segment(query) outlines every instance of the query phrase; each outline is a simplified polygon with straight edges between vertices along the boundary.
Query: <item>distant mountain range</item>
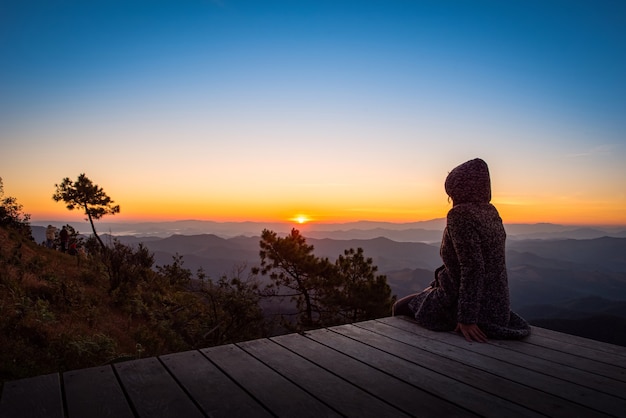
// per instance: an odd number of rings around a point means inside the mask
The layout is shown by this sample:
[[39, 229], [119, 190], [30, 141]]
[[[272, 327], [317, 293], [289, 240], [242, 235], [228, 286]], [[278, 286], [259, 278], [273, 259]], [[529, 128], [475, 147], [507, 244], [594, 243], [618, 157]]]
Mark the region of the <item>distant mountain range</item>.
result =
[[[569, 229], [565, 226], [541, 224], [537, 225], [508, 225], [507, 262], [512, 308], [537, 325], [548, 324], [554, 329], [594, 338], [600, 333], [604, 341], [619, 343], [616, 339], [607, 339], [608, 330], [599, 332], [597, 323], [605, 323], [616, 329], [626, 326], [626, 240], [622, 229]], [[394, 294], [400, 297], [422, 290], [432, 281], [434, 270], [440, 265], [439, 244], [442, 231], [433, 228], [443, 227], [442, 220], [435, 220], [428, 223], [408, 224], [409, 229], [400, 229], [397, 224], [363, 223], [346, 224], [340, 229], [319, 225], [306, 231], [301, 231], [318, 256], [329, 257], [332, 261], [347, 248], [363, 248], [365, 255], [372, 258], [380, 273], [385, 274]], [[201, 267], [211, 279], [230, 274], [241, 267], [249, 268], [259, 264], [259, 235], [263, 228], [271, 229], [271, 225], [251, 224], [216, 224], [216, 234], [177, 234], [161, 237], [156, 234], [141, 235], [137, 233], [116, 236], [123, 244], [134, 245], [143, 242], [154, 254], [157, 265], [170, 264], [175, 253], [183, 256], [184, 266], [195, 272]], [[213, 223], [189, 221], [180, 223], [169, 223], [168, 227], [179, 226], [178, 231], [196, 231], [199, 225], [208, 229]], [[33, 226], [33, 235], [38, 242], [44, 241], [44, 226]], [[287, 233], [291, 226], [283, 226], [275, 232]], [[246, 230], [250, 235], [243, 234], [228, 236]], [[105, 242], [113, 237], [103, 233]], [[105, 231], [101, 224], [97, 224], [98, 230]], [[594, 236], [582, 239], [576, 236]]]
[[[260, 236], [263, 229], [269, 229], [281, 234], [286, 234], [294, 227], [307, 237], [314, 238], [325, 238], [346, 240], [351, 239], [368, 239], [384, 237], [401, 242], [440, 242], [446, 219], [441, 218], [427, 221], [400, 223], [362, 221], [337, 224], [311, 222], [303, 224], [289, 223], [233, 222], [223, 222], [188, 220], [165, 222], [98, 222], [96, 226], [99, 233], [106, 233], [117, 236], [122, 235], [141, 237], [157, 237], [164, 238], [173, 235], [191, 235], [212, 234], [224, 238], [243, 236], [251, 237]], [[588, 239], [606, 236], [626, 238], [626, 226], [616, 227], [586, 227], [545, 223], [537, 224], [504, 224], [510, 239]], [[60, 228], [66, 222], [52, 221], [31, 222], [34, 227], [44, 227], [50, 224]], [[91, 232], [88, 223], [72, 223], [72, 226], [81, 232], [87, 234]]]

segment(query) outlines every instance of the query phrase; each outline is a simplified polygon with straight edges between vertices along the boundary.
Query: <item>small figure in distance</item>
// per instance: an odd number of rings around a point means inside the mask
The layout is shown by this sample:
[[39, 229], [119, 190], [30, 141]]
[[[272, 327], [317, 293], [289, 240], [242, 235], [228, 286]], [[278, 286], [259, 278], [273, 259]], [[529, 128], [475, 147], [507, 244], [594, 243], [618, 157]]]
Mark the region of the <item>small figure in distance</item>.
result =
[[65, 253], [66, 252], [68, 251], [69, 235], [69, 233], [66, 227], [67, 226], [63, 226], [60, 232], [59, 236], [61, 244], [61, 251]]
[[394, 304], [392, 314], [413, 316], [418, 324], [428, 329], [438, 331], [455, 331], [461, 333], [467, 341], [486, 342], [488, 338], [501, 339], [520, 339], [530, 335], [530, 326], [523, 318], [510, 310], [510, 300], [505, 258], [505, 246], [506, 234], [498, 211], [491, 203], [491, 189], [489, 169], [482, 159], [473, 159], [458, 166], [451, 171], [445, 181], [445, 190], [454, 205], [447, 215], [447, 222], [440, 249], [443, 265], [436, 270], [434, 280], [429, 287], [421, 292], [404, 297]]
[[74, 255], [74, 256], [78, 255], [78, 252], [77, 243], [76, 239], [71, 239], [70, 242], [68, 252], [70, 255]]
[[54, 248], [54, 243], [55, 239], [56, 229], [53, 225], [48, 225], [45, 232], [46, 240], [46, 247], [49, 248]]

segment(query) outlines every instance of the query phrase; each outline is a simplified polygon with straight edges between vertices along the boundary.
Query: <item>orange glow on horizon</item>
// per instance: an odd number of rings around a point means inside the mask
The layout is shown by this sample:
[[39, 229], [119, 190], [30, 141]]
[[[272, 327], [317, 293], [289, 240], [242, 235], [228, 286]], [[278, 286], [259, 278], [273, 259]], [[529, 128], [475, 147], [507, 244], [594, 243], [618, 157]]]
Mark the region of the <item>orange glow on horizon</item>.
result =
[[566, 225], [611, 226], [622, 226], [626, 225], [626, 220], [623, 209], [605, 205], [598, 203], [582, 203], [574, 204], [570, 202], [563, 202], [559, 203], [551, 202], [542, 203], [541, 201], [523, 204], [499, 203], [494, 203], [498, 209], [504, 223], [524, 223], [528, 224], [545, 223], [549, 223]]
[[[186, 220], [203, 220], [219, 222], [248, 222], [293, 223], [297, 225], [341, 223], [364, 221], [402, 223], [425, 221], [444, 218], [452, 206], [444, 197], [436, 196], [430, 199], [397, 201], [383, 200], [374, 203], [363, 201], [355, 203], [316, 197], [315, 203], [294, 204], [269, 200], [222, 200], [213, 202], [179, 199], [147, 199], [140, 196], [116, 195], [115, 202], [121, 204], [121, 212], [113, 216], [105, 216], [97, 222], [152, 222]], [[494, 196], [493, 202], [499, 211], [504, 223], [550, 223], [567, 225], [626, 226], [626, 215], [623, 205], [607, 201], [537, 198], [514, 199], [510, 197]], [[45, 194], [46, 200], [28, 195], [22, 195], [9, 190], [6, 195], [15, 196], [33, 222], [62, 221], [85, 223], [85, 216], [81, 211], [68, 211], [64, 204], [55, 202]]]
[[[325, 224], [335, 224], [363, 221], [398, 223], [410, 223], [445, 218], [447, 210], [424, 217], [408, 216], [401, 214], [394, 216], [390, 214], [383, 216], [376, 216], [364, 214], [360, 216], [349, 216], [349, 214], [320, 216], [314, 218], [300, 216], [290, 217], [268, 214], [264, 216], [247, 216], [243, 214], [233, 215], [213, 213], [148, 213], [144, 212], [132, 214], [128, 213], [111, 216], [106, 216], [95, 222], [164, 222], [186, 220], [225, 222], [248, 222], [293, 223], [302, 227], [316, 223]], [[620, 211], [614, 210], [602, 217], [598, 216], [593, 212], [575, 211], [569, 212], [555, 208], [549, 211], [542, 207], [528, 207], [522, 208], [505, 205], [496, 205], [505, 224], [522, 223], [528, 224], [549, 223], [567, 225], [610, 226], [626, 226], [626, 221]], [[31, 215], [31, 222], [53, 221], [55, 220], [82, 223], [86, 222], [85, 215], [80, 211], [62, 211], [46, 212]]]

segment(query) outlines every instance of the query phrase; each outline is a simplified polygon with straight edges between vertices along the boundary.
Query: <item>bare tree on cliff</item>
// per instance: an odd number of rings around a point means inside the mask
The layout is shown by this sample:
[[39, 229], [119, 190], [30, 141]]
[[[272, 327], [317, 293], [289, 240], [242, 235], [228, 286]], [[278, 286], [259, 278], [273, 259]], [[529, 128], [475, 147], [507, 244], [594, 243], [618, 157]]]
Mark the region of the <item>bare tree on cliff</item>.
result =
[[82, 209], [91, 225], [93, 233], [103, 249], [106, 248], [103, 242], [97, 234], [93, 220], [99, 219], [105, 215], [113, 215], [120, 212], [120, 205], [113, 205], [114, 201], [104, 192], [102, 188], [95, 184], [83, 173], [79, 175], [75, 182], [66, 177], [60, 184], [55, 184], [56, 190], [52, 198], [57, 202], [62, 201], [66, 204], [67, 210]]

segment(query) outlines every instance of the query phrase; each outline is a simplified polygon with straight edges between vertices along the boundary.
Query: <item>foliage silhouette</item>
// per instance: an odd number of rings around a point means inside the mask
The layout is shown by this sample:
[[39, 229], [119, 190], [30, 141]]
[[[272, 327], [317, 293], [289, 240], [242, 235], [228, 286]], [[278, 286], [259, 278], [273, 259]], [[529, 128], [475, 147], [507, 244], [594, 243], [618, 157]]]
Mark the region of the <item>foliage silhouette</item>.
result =
[[56, 190], [52, 197], [57, 202], [62, 201], [66, 204], [67, 210], [82, 209], [87, 218], [90, 223], [93, 233], [103, 249], [105, 249], [105, 245], [97, 234], [93, 220], [97, 220], [108, 214], [113, 215], [120, 212], [120, 205], [114, 205], [114, 201], [106, 194], [102, 188], [95, 184], [83, 173], [80, 174], [75, 182], [66, 177], [60, 184], [55, 184]]
[[[327, 277], [330, 281], [335, 277], [329, 273], [333, 265], [326, 259], [316, 257], [313, 253], [314, 246], [306, 244], [306, 240], [297, 229], [292, 229], [290, 234], [282, 239], [274, 232], [266, 229], [262, 232], [260, 244], [260, 253], [261, 263], [260, 268], [254, 268], [253, 272], [269, 276], [272, 282], [266, 289], [266, 296], [288, 297], [296, 303], [297, 311], [296, 326], [305, 329], [321, 326], [324, 322], [324, 308], [322, 298], [324, 292], [322, 288]], [[284, 325], [289, 326], [289, 320]]]
[[17, 202], [17, 199], [13, 197], [4, 195], [4, 188], [2, 179], [0, 176], [0, 225], [8, 227], [19, 232], [26, 237], [33, 240], [30, 225], [30, 215], [23, 212], [23, 206]]
[[375, 275], [378, 269], [373, 263], [372, 258], [365, 258], [363, 248], [355, 250], [351, 248], [344, 251], [344, 254], [339, 256], [335, 263], [339, 284], [338, 288], [328, 296], [337, 307], [340, 322], [357, 322], [386, 316], [390, 314], [395, 298], [392, 294], [385, 275]]
[[260, 248], [261, 265], [252, 272], [269, 276], [271, 283], [265, 288], [265, 295], [271, 297], [290, 298], [296, 305], [295, 322], [284, 319], [284, 324], [288, 329], [297, 330], [333, 325], [389, 315], [394, 300], [384, 275], [375, 275], [377, 269], [371, 258], [365, 258], [362, 248], [345, 250], [333, 265], [327, 258], [316, 257], [313, 253], [314, 246], [306, 244], [306, 240], [297, 229], [292, 229], [290, 234], [282, 238], [272, 231], [265, 229], [261, 235]]

